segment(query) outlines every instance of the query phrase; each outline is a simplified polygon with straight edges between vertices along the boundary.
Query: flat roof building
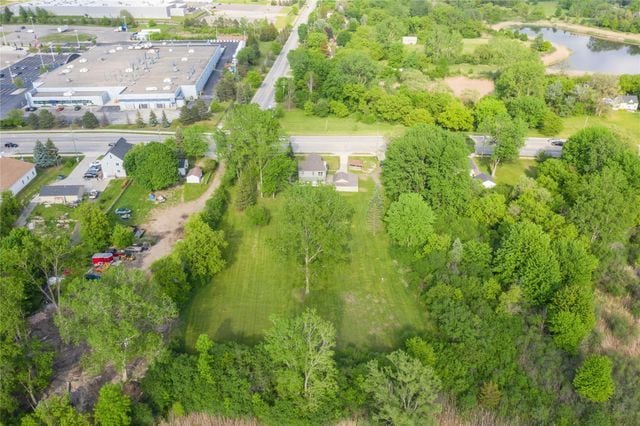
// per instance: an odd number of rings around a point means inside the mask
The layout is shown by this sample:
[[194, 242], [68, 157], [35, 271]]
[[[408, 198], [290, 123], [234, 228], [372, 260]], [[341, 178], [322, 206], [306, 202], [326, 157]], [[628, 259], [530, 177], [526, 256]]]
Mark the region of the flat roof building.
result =
[[17, 4], [10, 7], [17, 14], [20, 6], [33, 9], [40, 8], [57, 15], [62, 16], [85, 16], [97, 18], [106, 17], [119, 17], [121, 11], [126, 10], [135, 18], [156, 19], [166, 19], [172, 16], [184, 16], [186, 11], [185, 3], [175, 0], [34, 0], [23, 3]]
[[143, 46], [101, 46], [95, 47], [86, 52], [78, 59], [50, 73], [45, 74], [38, 80], [33, 83], [34, 88], [25, 95], [30, 106], [57, 105], [76, 105], [117, 106], [122, 110], [180, 108], [187, 101], [198, 98], [207, 81], [210, 77], [222, 55], [224, 49], [219, 45], [211, 44], [154, 46], [149, 42]]

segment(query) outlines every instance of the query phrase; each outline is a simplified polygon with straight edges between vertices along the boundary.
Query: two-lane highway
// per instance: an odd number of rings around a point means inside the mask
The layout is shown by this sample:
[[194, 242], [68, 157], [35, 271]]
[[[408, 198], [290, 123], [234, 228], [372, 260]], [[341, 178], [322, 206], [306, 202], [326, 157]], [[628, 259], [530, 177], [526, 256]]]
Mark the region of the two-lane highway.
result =
[[301, 23], [307, 23], [310, 14], [315, 8], [317, 4], [317, 0], [308, 0], [299, 13], [298, 17], [294, 23], [289, 37], [268, 73], [259, 89], [256, 92], [252, 100], [253, 103], [257, 103], [262, 109], [268, 109], [275, 106], [275, 84], [278, 79], [287, 75], [289, 71], [289, 65], [287, 56], [290, 51], [297, 48], [299, 43], [298, 28]]

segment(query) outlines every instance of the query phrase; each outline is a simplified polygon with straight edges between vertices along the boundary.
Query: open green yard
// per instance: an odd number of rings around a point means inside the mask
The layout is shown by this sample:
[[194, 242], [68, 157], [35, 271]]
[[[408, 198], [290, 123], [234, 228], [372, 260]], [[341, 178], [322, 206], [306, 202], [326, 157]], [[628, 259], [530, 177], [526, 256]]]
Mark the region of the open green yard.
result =
[[78, 33], [76, 38], [76, 34], [72, 32], [66, 32], [64, 33], [56, 33], [47, 35], [41, 38], [41, 42], [67, 43], [75, 43], [78, 41], [82, 42], [91, 41], [97, 38], [93, 35], [84, 33]]
[[[562, 119], [564, 126], [564, 130], [558, 135], [561, 137], [568, 137], [574, 134], [583, 128], [589, 126], [603, 126], [613, 130], [622, 136], [635, 148], [640, 144], [640, 113], [632, 113], [624, 111], [613, 111], [604, 116], [600, 117], [592, 116], [584, 116], [566, 117]], [[541, 136], [536, 130], [531, 130], [531, 136]]]
[[[532, 159], [518, 159], [518, 160], [501, 164], [498, 167], [495, 179], [496, 183], [501, 184], [514, 185], [518, 183], [522, 176], [535, 177], [537, 162]], [[485, 173], [490, 174], [490, 168], [488, 160], [485, 160], [481, 158], [476, 159], [479, 168]]]
[[398, 263], [390, 257], [388, 240], [385, 234], [372, 235], [367, 226], [367, 210], [373, 187], [372, 180], [361, 180], [361, 192], [343, 195], [354, 208], [349, 262], [329, 265], [316, 277], [309, 295], [303, 298], [303, 279], [300, 268], [293, 261], [284, 259], [275, 253], [269, 242], [276, 232], [283, 198], [267, 199], [259, 201], [271, 210], [272, 218], [270, 225], [257, 228], [250, 225], [244, 215], [230, 207], [223, 227], [229, 242], [227, 267], [206, 286], [197, 291], [185, 314], [185, 338], [187, 347], [192, 349], [199, 334], [204, 333], [219, 341], [234, 339], [250, 343], [255, 342], [270, 325], [270, 315], [293, 315], [308, 307], [315, 307], [321, 315], [335, 323], [338, 333], [338, 345], [343, 348], [351, 344], [364, 348], [390, 348], [399, 343], [404, 331], [424, 330], [426, 314], [413, 290], [408, 287]]
[[290, 135], [373, 135], [396, 136], [402, 134], [405, 128], [404, 126], [397, 124], [384, 123], [378, 122], [371, 124], [361, 123], [350, 117], [342, 118], [331, 116], [324, 118], [312, 116], [308, 116], [301, 110], [297, 109], [293, 109], [289, 111], [285, 111], [285, 115], [280, 121], [282, 127], [285, 132]]
[[[56, 166], [44, 169], [37, 168], [37, 177], [29, 183], [17, 196], [21, 203], [28, 203], [35, 195], [39, 194], [41, 187], [46, 185], [55, 181], [58, 175], [62, 175], [67, 176], [76, 167], [75, 157], [71, 158], [62, 157], [61, 166]], [[32, 158], [23, 158], [24, 161], [32, 161]], [[81, 161], [83, 157], [81, 155], [80, 160]]]

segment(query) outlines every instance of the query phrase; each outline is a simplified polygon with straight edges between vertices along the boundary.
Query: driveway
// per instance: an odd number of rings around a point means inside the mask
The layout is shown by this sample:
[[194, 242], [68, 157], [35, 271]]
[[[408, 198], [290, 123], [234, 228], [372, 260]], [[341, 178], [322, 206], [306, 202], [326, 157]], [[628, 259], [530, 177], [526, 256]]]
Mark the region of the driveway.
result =
[[100, 191], [103, 191], [106, 187], [110, 179], [84, 179], [83, 176], [90, 166], [91, 162], [96, 160], [98, 156], [92, 155], [87, 155], [72, 171], [65, 179], [57, 181], [51, 185], [85, 185], [85, 191], [88, 192], [93, 189]]

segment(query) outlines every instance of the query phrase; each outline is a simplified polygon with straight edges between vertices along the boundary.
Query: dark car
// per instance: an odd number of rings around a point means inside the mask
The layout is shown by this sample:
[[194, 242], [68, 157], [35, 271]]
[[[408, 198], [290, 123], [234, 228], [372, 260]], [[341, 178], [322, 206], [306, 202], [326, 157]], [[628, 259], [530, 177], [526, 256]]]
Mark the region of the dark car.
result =
[[79, 105], [77, 105], [73, 107], [74, 111], [79, 111], [81, 108], [81, 106]]
[[83, 277], [87, 280], [98, 280], [102, 277], [100, 275], [92, 273], [88, 273]]
[[57, 180], [62, 180], [66, 178], [66, 175], [63, 175], [61, 174], [56, 176]]
[[39, 108], [31, 106], [30, 107], [26, 107], [25, 110], [27, 112], [33, 112], [37, 110]]
[[11, 142], [7, 142], [9, 143], [5, 143], [4, 146], [6, 148], [17, 148], [18, 146], [18, 144]]
[[552, 146], [556, 146], [561, 147], [565, 144], [565, 141], [563, 140], [557, 139], [553, 139], [549, 141]]
[[132, 212], [132, 210], [128, 208], [121, 207], [119, 208], [118, 208], [113, 212], [117, 215], [124, 215], [131, 214]]
[[83, 175], [84, 180], [85, 179], [93, 179], [98, 178], [98, 173], [88, 172]]

